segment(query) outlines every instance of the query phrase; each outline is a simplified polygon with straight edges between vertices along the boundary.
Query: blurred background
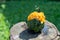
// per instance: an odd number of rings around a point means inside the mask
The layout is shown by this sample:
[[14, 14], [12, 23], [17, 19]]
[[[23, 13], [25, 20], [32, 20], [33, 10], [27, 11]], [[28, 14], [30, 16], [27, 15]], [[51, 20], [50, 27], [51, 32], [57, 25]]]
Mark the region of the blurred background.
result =
[[10, 40], [9, 37], [10, 35], [9, 31], [10, 33], [10, 28], [15, 24], [22, 21], [26, 21], [27, 20], [27, 16], [32, 12], [35, 10], [36, 6], [40, 7], [41, 11], [45, 13], [46, 19], [47, 20], [53, 23], [53, 25], [54, 23], [60, 32], [60, 0], [0, 0], [0, 40]]

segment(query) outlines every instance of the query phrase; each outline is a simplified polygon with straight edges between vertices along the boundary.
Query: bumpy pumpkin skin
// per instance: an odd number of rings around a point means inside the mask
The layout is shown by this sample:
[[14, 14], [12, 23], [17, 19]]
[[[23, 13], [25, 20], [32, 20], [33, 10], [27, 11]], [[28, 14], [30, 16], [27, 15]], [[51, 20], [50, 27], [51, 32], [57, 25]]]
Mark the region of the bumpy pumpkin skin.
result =
[[35, 32], [39, 32], [43, 29], [44, 25], [44, 22], [42, 25], [41, 22], [38, 20], [34, 19], [27, 22], [27, 23], [29, 30], [33, 30]]
[[[45, 17], [44, 12], [39, 11], [35, 11], [33, 12], [29, 15], [27, 19], [27, 23], [29, 30], [31, 30], [35, 32], [41, 32], [42, 28], [43, 29], [45, 21]], [[38, 10], [39, 10], [39, 9], [38, 8]]]

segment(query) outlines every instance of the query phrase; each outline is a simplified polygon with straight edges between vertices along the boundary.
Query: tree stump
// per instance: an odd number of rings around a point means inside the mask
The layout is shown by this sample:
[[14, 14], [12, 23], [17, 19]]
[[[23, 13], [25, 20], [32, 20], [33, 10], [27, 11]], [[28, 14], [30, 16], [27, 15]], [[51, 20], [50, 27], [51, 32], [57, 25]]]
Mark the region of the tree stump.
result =
[[46, 21], [44, 25], [48, 26], [49, 27], [48, 34], [47, 35], [43, 35], [43, 33], [39, 34], [30, 34], [28, 31], [27, 25], [26, 22], [20, 22], [14, 25], [13, 26], [10, 30], [10, 40], [60, 40], [60, 34], [55, 25], [48, 21]]

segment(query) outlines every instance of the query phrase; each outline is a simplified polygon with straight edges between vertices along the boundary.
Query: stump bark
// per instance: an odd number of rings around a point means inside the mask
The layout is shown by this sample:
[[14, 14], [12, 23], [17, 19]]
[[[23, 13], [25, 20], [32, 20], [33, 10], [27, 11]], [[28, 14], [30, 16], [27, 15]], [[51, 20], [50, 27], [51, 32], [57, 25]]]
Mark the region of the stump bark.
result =
[[44, 25], [48, 26], [49, 28], [47, 36], [46, 34], [45, 36], [43, 32], [40, 34], [32, 34], [28, 33], [28, 30], [26, 22], [20, 22], [14, 25], [13, 26], [10, 30], [10, 40], [60, 40], [60, 35], [59, 37], [60, 34], [58, 30], [55, 25], [48, 21], [46, 21]]

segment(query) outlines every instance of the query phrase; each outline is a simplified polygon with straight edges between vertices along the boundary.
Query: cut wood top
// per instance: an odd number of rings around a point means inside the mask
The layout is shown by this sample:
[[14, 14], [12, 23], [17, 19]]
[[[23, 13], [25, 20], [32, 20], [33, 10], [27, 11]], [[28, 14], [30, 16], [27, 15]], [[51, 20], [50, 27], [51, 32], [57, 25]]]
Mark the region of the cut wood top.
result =
[[37, 34], [33, 35], [28, 33], [27, 30], [27, 26], [26, 22], [20, 22], [14, 25], [13, 26], [10, 30], [10, 36], [11, 34], [10, 39], [13, 40], [58, 40], [59, 36], [57, 36], [59, 32], [55, 25], [48, 21], [46, 21], [44, 25], [45, 25], [49, 27], [48, 34], [49, 35], [43, 35], [43, 33], [39, 34]]

